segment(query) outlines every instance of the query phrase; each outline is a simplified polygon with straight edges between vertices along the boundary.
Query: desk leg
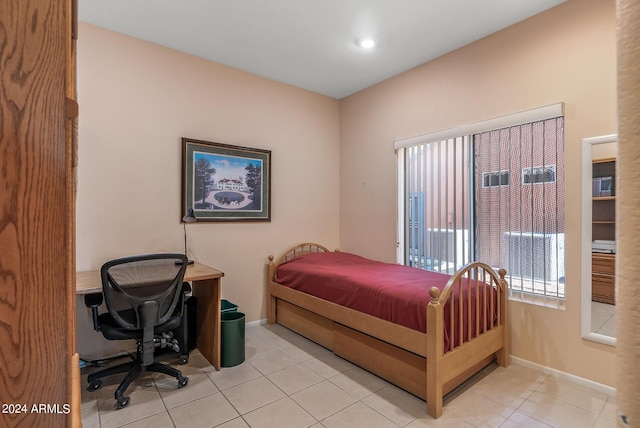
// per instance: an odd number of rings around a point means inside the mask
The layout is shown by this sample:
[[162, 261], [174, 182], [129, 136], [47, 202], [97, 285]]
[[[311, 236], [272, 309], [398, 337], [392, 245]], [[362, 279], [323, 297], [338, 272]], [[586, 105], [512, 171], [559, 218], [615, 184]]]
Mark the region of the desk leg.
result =
[[197, 299], [197, 335], [196, 344], [198, 349], [205, 358], [218, 370], [220, 370], [221, 362], [220, 363], [221, 353], [220, 349], [221, 327], [220, 321], [221, 316], [220, 285], [219, 277], [214, 279], [199, 280], [192, 282], [192, 293]]

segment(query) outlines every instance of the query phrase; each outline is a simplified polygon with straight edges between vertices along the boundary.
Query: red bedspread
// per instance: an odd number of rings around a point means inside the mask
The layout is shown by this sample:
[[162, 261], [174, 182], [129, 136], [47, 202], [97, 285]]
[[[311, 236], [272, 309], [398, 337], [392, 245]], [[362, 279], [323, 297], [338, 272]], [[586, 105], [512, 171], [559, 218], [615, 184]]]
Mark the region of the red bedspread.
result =
[[[338, 252], [325, 252], [302, 255], [280, 265], [276, 272], [276, 282], [322, 299], [422, 332], [426, 332], [426, 307], [430, 300], [429, 289], [435, 286], [442, 291], [451, 276], [416, 268], [370, 260], [353, 254]], [[463, 291], [463, 324], [467, 324], [467, 311], [466, 292]], [[444, 346], [446, 350], [450, 349], [448, 327], [445, 321]], [[463, 335], [454, 334], [456, 346], [460, 344], [461, 337], [467, 336], [466, 327]], [[459, 308], [457, 304], [454, 311], [454, 319], [458, 320]], [[448, 314], [450, 309], [448, 303], [445, 307], [445, 319], [449, 319]], [[475, 318], [475, 305], [472, 304], [471, 316]], [[472, 286], [472, 298], [475, 299], [475, 290]], [[456, 331], [459, 326], [453, 326]], [[479, 293], [484, 297], [484, 292]], [[475, 336], [474, 330], [471, 337]]]

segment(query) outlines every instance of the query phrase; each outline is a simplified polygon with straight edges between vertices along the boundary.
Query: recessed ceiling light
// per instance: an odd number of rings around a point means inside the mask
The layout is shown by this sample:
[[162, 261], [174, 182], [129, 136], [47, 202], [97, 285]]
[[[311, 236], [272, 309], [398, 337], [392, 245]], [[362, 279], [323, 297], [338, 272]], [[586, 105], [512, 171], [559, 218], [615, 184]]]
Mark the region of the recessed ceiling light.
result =
[[367, 36], [360, 38], [358, 41], [358, 45], [363, 48], [368, 49], [369, 49], [373, 48], [376, 44], [376, 39], [372, 36]]

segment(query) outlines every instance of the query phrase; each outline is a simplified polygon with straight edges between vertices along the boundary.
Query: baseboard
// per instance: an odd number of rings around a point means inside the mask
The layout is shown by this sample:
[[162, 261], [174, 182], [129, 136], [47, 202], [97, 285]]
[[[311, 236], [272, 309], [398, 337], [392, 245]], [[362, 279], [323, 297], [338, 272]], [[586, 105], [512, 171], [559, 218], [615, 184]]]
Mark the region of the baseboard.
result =
[[593, 381], [571, 374], [526, 360], [511, 355], [511, 361], [512, 363], [527, 367], [546, 373], [558, 378], [570, 381], [589, 388], [608, 394], [609, 396], [616, 397], [617, 392], [616, 388]]
[[264, 319], [257, 320], [255, 321], [248, 322], [244, 325], [247, 327], [259, 325], [268, 323], [266, 318]]

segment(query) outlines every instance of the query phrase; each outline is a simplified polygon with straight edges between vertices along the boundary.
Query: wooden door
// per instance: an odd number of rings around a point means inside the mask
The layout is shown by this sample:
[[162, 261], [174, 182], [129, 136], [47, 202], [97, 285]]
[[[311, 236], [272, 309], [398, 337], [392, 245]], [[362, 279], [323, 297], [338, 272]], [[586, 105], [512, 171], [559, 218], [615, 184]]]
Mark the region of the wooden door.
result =
[[75, 342], [75, 152], [77, 121], [75, 54], [76, 4], [74, 0], [0, 0], [0, 406], [0, 426], [58, 427], [80, 425], [79, 370]]

